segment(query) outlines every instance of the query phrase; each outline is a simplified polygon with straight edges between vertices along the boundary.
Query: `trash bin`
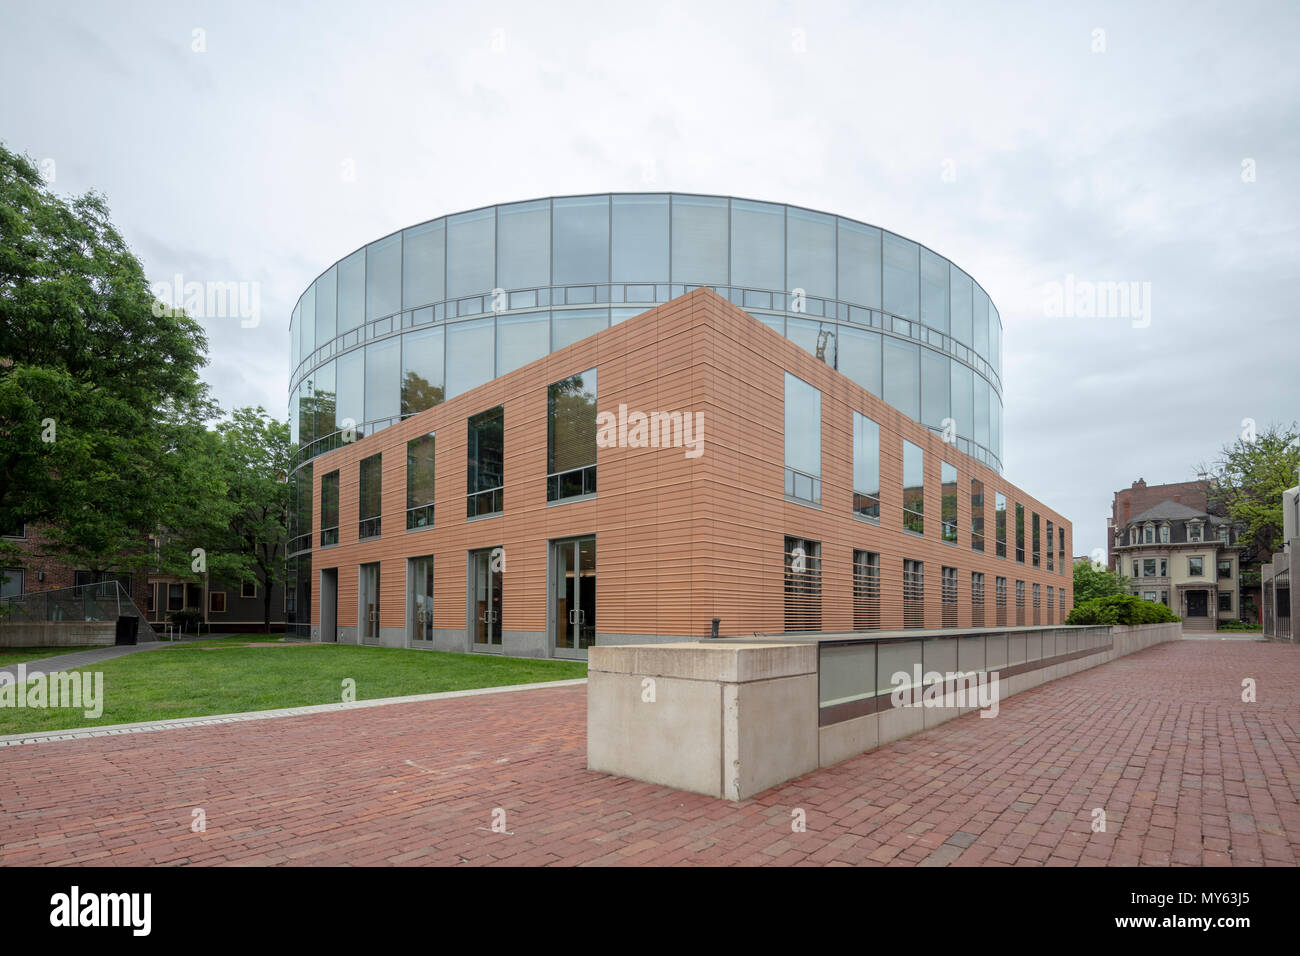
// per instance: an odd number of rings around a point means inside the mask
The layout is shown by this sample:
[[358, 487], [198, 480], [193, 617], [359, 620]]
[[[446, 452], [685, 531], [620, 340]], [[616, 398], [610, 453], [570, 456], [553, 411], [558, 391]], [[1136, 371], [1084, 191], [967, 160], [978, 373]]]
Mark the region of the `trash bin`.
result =
[[136, 645], [139, 621], [139, 616], [124, 616], [117, 617], [115, 645]]

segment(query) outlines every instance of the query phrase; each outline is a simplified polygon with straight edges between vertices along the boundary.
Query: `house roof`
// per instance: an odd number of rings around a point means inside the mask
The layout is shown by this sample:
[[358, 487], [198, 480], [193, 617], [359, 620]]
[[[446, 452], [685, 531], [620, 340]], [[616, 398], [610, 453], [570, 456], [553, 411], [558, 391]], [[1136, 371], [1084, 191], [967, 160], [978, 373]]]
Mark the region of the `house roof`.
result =
[[1170, 500], [1166, 500], [1131, 519], [1128, 524], [1141, 524], [1151, 521], [1173, 521], [1195, 519], [1201, 519], [1212, 525], [1229, 523], [1224, 519], [1219, 518]]

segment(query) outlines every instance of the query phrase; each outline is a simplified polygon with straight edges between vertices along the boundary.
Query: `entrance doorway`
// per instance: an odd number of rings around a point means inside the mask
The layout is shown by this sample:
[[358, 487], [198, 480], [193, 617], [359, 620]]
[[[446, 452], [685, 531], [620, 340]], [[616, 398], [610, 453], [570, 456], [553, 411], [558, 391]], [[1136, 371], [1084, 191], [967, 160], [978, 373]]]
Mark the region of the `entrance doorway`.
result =
[[359, 621], [359, 641], [364, 644], [377, 644], [379, 640], [379, 614], [380, 610], [379, 581], [379, 563], [372, 563], [359, 566], [359, 595], [358, 599]]
[[433, 630], [434, 560], [432, 556], [408, 559], [407, 592], [407, 633], [408, 641], [425, 642], [433, 642]]
[[1190, 617], [1206, 617], [1208, 606], [1207, 592], [1203, 590], [1194, 590], [1187, 593], [1187, 615]]
[[552, 541], [550, 552], [551, 597], [549, 614], [552, 643], [556, 656], [585, 658], [589, 647], [595, 644], [596, 628], [596, 538], [591, 535]]
[[468, 626], [473, 636], [472, 647], [479, 650], [501, 650], [502, 572], [503, 551], [501, 547], [470, 552], [469, 570], [470, 574], [469, 588], [470, 594]]
[[320, 590], [321, 622], [320, 638], [321, 642], [338, 643], [337, 618], [338, 568], [321, 569]]

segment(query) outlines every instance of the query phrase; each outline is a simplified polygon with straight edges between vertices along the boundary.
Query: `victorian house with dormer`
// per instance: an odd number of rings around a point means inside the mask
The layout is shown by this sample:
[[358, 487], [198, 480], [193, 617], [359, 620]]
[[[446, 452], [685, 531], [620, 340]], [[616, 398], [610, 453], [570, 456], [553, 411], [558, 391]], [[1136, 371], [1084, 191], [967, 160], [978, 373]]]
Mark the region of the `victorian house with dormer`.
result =
[[1236, 533], [1228, 520], [1168, 499], [1130, 518], [1124, 525], [1113, 527], [1112, 551], [1116, 573], [1127, 582], [1132, 593], [1147, 600], [1163, 602], [1183, 619], [1185, 631], [1217, 631], [1219, 621], [1235, 620], [1240, 614], [1240, 548], [1236, 543]]

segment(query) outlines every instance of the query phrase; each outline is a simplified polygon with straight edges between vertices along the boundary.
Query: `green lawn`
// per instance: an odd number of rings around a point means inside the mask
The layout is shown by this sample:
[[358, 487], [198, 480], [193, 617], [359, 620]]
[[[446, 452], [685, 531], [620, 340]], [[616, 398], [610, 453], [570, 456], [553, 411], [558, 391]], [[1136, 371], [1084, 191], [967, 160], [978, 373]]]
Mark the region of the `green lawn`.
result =
[[18, 664], [29, 661], [58, 656], [62, 654], [93, 649], [101, 645], [63, 645], [61, 646], [31, 647], [10, 647], [0, 648], [0, 668]]
[[43, 709], [0, 707], [0, 734], [82, 727], [341, 702], [345, 679], [354, 681], [357, 700], [579, 678], [586, 677], [586, 663], [328, 644], [239, 647], [249, 642], [279, 641], [279, 636], [256, 635], [177, 644], [119, 657], [79, 670], [103, 673], [103, 713], [97, 720], [86, 717], [83, 709]]

